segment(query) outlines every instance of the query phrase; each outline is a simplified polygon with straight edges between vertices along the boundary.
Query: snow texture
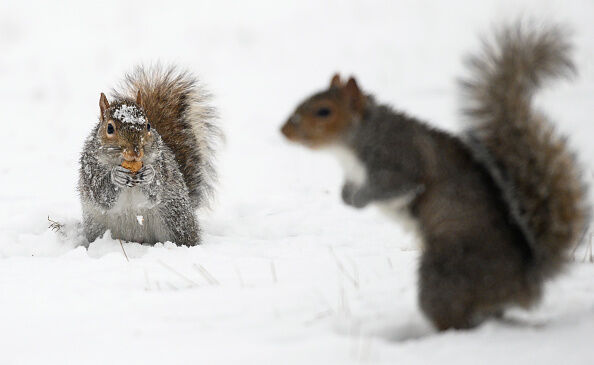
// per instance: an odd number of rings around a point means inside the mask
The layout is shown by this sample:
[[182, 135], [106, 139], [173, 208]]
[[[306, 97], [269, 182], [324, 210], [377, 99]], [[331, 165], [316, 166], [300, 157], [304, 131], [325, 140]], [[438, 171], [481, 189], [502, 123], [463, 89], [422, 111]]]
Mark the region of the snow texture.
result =
[[136, 106], [132, 105], [122, 104], [113, 112], [113, 116], [119, 120], [123, 123], [137, 125], [143, 125], [146, 123], [146, 119], [140, 110]]
[[[416, 269], [420, 251], [414, 236], [373, 208], [355, 212], [340, 201], [342, 170], [334, 158], [287, 143], [277, 131], [296, 105], [311, 92], [327, 86], [334, 71], [357, 75], [359, 86], [400, 109], [447, 130], [460, 130], [455, 78], [463, 74], [462, 56], [480, 46], [477, 36], [488, 32], [490, 25], [522, 16], [563, 22], [573, 28], [578, 78], [549, 85], [536, 101], [576, 150], [590, 185], [594, 179], [593, 107], [594, 85], [594, 3], [590, 0], [382, 1], [233, 1], [203, 2], [105, 1], [57, 6], [52, 2], [0, 1], [0, 125], [4, 133], [0, 149], [0, 355], [1, 364], [133, 364], [193, 363], [216, 364], [591, 364], [594, 358], [594, 265], [591, 261], [591, 232], [572, 255], [574, 263], [546, 288], [542, 303], [530, 312], [511, 310], [502, 321], [490, 321], [472, 331], [433, 332], [416, 304]], [[123, 242], [123, 249], [108, 231], [87, 248], [74, 246], [80, 239], [81, 208], [76, 187], [80, 154], [85, 138], [97, 122], [99, 94], [109, 90], [137, 64], [158, 61], [175, 63], [196, 73], [213, 94], [228, 141], [219, 161], [221, 186], [211, 212], [200, 212], [204, 245], [186, 249], [167, 242], [149, 246]], [[57, 233], [48, 227], [47, 216], [65, 225]]]

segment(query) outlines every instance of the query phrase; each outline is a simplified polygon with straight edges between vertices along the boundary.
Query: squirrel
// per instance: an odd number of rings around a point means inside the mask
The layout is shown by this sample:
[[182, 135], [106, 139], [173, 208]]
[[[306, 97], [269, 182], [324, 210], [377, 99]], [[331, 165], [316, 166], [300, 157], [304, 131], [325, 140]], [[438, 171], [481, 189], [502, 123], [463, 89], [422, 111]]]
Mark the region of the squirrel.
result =
[[562, 270], [568, 251], [586, 230], [589, 211], [586, 202], [586, 186], [581, 180], [581, 170], [566, 145], [565, 138], [556, 135], [546, 118], [532, 106], [533, 93], [549, 78], [572, 75], [576, 69], [568, 55], [571, 48], [563, 29], [556, 25], [535, 28], [514, 22], [497, 30], [495, 38], [487, 42], [482, 53], [468, 58], [472, 74], [460, 83], [463, 94], [463, 113], [469, 122], [463, 134], [456, 136], [437, 129], [413, 117], [377, 102], [372, 95], [362, 92], [354, 77], [343, 83], [338, 74], [332, 78], [329, 88], [313, 95], [300, 104], [282, 127], [281, 131], [287, 139], [312, 149], [330, 151], [337, 155], [345, 170], [342, 200], [357, 209], [372, 203], [389, 208], [411, 218], [417, 227], [423, 246], [419, 269], [418, 302], [422, 311], [438, 330], [472, 328], [488, 318], [501, 316], [509, 306], [530, 307], [538, 302], [544, 282]]
[[82, 206], [84, 234], [89, 244], [109, 229], [113, 238], [149, 244], [168, 241], [181, 245], [193, 246], [200, 243], [200, 229], [195, 212], [197, 208], [207, 206], [214, 192], [216, 173], [214, 166], [214, 153], [217, 142], [223, 135], [216, 123], [215, 109], [208, 104], [209, 94], [202, 90], [194, 76], [173, 66], [167, 67], [155, 66], [147, 68], [139, 66], [131, 73], [126, 76], [119, 90], [114, 89], [111, 103], [102, 92], [99, 101], [100, 111], [99, 120], [86, 140], [80, 159], [80, 170], [78, 186]]

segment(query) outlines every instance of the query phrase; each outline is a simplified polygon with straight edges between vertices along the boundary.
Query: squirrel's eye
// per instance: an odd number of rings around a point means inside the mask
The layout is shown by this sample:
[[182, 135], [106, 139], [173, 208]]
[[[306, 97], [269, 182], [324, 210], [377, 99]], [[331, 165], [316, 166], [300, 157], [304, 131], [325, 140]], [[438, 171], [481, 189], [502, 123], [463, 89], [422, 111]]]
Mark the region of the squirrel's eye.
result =
[[316, 111], [316, 115], [319, 117], [327, 117], [331, 114], [331, 110], [328, 108], [322, 107]]
[[147, 128], [146, 126], [148, 132], [149, 131], [151, 130], [151, 126], [150, 123], [147, 123]]
[[115, 130], [113, 124], [109, 123], [107, 127], [107, 134], [110, 135], [114, 134]]

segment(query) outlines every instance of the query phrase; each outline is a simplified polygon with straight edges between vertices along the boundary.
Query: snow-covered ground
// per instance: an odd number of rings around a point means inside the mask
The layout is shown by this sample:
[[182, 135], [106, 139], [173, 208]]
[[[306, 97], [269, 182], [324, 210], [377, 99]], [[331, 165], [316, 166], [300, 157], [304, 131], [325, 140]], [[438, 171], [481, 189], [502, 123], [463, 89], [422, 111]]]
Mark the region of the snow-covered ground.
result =
[[[586, 245], [577, 249], [575, 263], [548, 287], [542, 305], [530, 312], [512, 311], [504, 321], [491, 321], [472, 331], [434, 332], [416, 306], [416, 266], [419, 253], [414, 237], [371, 208], [359, 213], [342, 205], [339, 198], [341, 174], [333, 159], [286, 143], [277, 130], [295, 105], [310, 92], [326, 86], [333, 71], [357, 75], [362, 87], [375, 93], [379, 98], [448, 130], [458, 130], [455, 79], [462, 73], [461, 56], [478, 46], [477, 35], [488, 32], [489, 25], [521, 16], [562, 21], [573, 27], [580, 78], [555, 84], [537, 99], [579, 153], [588, 181], [594, 180], [593, 108], [594, 82], [594, 4], [591, 0], [557, 1], [270, 1], [167, 1], [26, 2], [0, 1], [0, 364], [53, 363], [352, 364], [356, 363], [443, 364], [510, 363], [590, 364], [594, 362], [594, 263], [588, 262]], [[48, 230], [47, 217], [74, 225], [81, 215], [76, 189], [78, 158], [84, 139], [97, 119], [99, 92], [108, 90], [138, 62], [174, 62], [195, 71], [214, 94], [228, 142], [220, 155], [221, 183], [217, 204], [202, 219], [205, 233], [203, 246], [181, 249], [169, 243], [149, 247], [126, 242], [127, 261], [118, 242], [104, 236], [86, 250]]]

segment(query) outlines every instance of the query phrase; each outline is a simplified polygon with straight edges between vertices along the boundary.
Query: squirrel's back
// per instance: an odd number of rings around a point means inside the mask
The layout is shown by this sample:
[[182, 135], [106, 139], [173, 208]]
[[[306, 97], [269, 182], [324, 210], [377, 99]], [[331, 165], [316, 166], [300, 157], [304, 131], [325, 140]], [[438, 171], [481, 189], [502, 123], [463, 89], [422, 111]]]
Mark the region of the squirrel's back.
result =
[[143, 107], [151, 124], [158, 132], [166, 146], [171, 149], [179, 166], [193, 203], [196, 207], [206, 205], [212, 196], [216, 177], [216, 172], [213, 164], [216, 145], [222, 136], [221, 131], [215, 123], [215, 110], [208, 105], [209, 95], [201, 89], [197, 79], [188, 72], [179, 70], [172, 66], [164, 68], [160, 66], [144, 67], [139, 65], [134, 71], [126, 76], [124, 81], [119, 89], [114, 90], [114, 96], [119, 99], [129, 99], [134, 100], [139, 91], [141, 95]]
[[538, 275], [545, 277], [552, 275], [562, 266], [568, 248], [576, 243], [584, 230], [588, 215], [586, 205], [585, 188], [573, 155], [568, 150], [565, 139], [555, 134], [547, 118], [533, 108], [533, 95], [545, 82], [554, 77], [571, 75], [574, 71], [574, 65], [569, 57], [570, 45], [563, 30], [555, 26], [537, 28], [518, 23], [498, 31], [494, 44], [486, 41], [482, 54], [468, 58], [472, 74], [469, 79], [461, 81], [464, 92], [464, 112], [470, 121], [470, 145], [478, 146], [471, 141], [479, 141], [479, 155], [486, 157], [487, 164], [499, 185], [504, 188], [504, 193], [514, 219], [518, 221], [533, 251]]

